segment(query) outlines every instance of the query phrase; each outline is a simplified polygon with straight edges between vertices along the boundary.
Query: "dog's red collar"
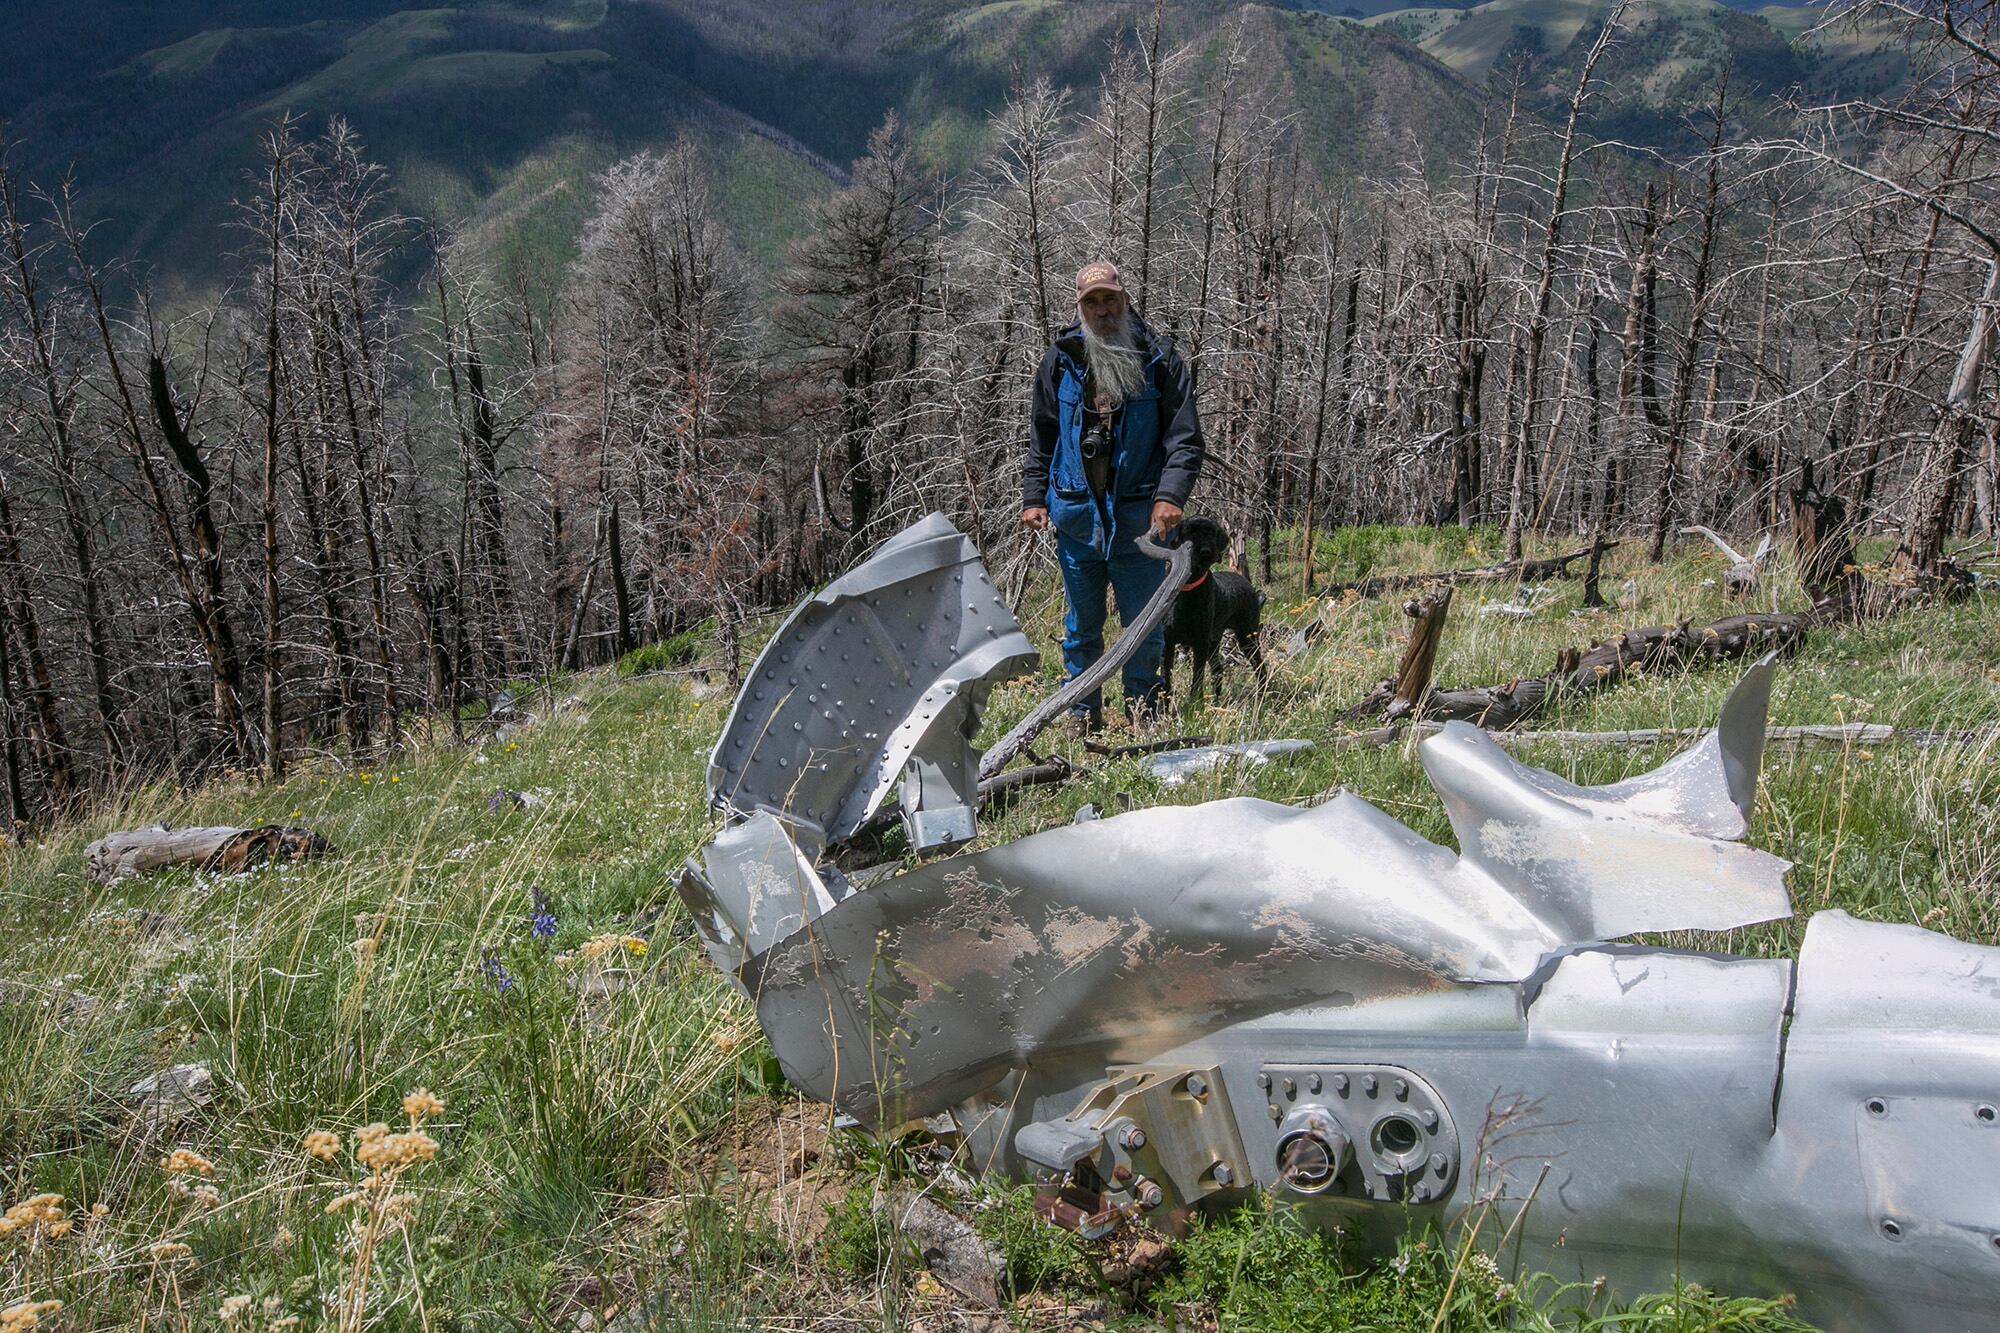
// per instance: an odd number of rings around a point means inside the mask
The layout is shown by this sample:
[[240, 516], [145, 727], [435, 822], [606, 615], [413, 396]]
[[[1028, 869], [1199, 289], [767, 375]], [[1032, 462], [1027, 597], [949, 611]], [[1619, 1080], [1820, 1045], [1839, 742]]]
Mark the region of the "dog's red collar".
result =
[[1198, 587], [1208, 579], [1209, 575], [1209, 571], [1204, 571], [1200, 576], [1190, 582], [1183, 584], [1180, 590], [1184, 592], [1190, 591]]

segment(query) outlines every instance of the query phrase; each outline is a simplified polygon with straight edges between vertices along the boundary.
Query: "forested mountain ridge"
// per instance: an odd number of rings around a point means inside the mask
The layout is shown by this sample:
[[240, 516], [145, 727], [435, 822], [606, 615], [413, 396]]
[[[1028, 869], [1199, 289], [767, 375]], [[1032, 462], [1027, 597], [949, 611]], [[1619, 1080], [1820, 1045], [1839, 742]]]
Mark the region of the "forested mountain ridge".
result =
[[[694, 0], [506, 0], [413, 9], [387, 0], [340, 0], [312, 7], [272, 0], [136, 6], [113, 0], [66, 6], [26, 0], [1, 22], [0, 107], [30, 180], [75, 172], [85, 212], [102, 220], [104, 244], [150, 264], [166, 288], [201, 291], [223, 277], [227, 247], [216, 245], [258, 135], [278, 113], [346, 117], [373, 147], [403, 210], [445, 225], [483, 227], [496, 248], [556, 262], [573, 251], [591, 176], [619, 156], [694, 131], [715, 155], [723, 206], [738, 239], [768, 263], [797, 228], [790, 202], [827, 189], [888, 111], [897, 110], [922, 161], [960, 170], [991, 141], [990, 118], [1017, 77], [1047, 76], [1056, 87], [1086, 92], [1104, 72], [1112, 38], [1144, 6], [1033, 0], [887, 0], [883, 3], [720, 5]], [[1286, 7], [1196, 1], [1171, 8], [1177, 36], [1239, 23], [1259, 31], [1286, 76], [1280, 96], [1309, 126], [1305, 146], [1322, 169], [1346, 175], [1404, 161], [1415, 144], [1437, 157], [1461, 157], [1476, 130], [1495, 66], [1514, 59], [1530, 69], [1529, 103], [1550, 106], [1574, 74], [1574, 41], [1599, 0], [1495, 0], [1465, 12], [1412, 10], [1368, 26]], [[1631, 138], [1669, 139], [1723, 49], [1762, 52], [1756, 96], [1766, 97], [1816, 62], [1785, 35], [1709, 0], [1653, 0], [1674, 31], [1621, 47], [1616, 78], [1639, 85], [1673, 70], [1671, 93], [1622, 102]], [[1455, 21], [1410, 44], [1449, 12]]]

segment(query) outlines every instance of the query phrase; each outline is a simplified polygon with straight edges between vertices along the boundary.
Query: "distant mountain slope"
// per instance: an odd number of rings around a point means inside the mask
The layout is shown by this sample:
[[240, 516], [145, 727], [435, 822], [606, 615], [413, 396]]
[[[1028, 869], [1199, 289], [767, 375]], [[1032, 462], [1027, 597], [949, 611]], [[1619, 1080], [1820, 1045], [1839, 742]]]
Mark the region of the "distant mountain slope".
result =
[[[1709, 0], [1636, 0], [1597, 70], [1607, 95], [1596, 106], [1591, 128], [1626, 141], [1669, 147], [1690, 147], [1687, 120], [1710, 100], [1723, 69], [1730, 68], [1732, 92], [1742, 118], [1754, 127], [1770, 122], [1781, 100], [1792, 95], [1881, 94], [1907, 78], [1907, 64], [1881, 28], [1859, 30], [1851, 23], [1831, 22], [1824, 6], [1738, 5]], [[1568, 96], [1611, 5], [1609, 0], [1491, 0], [1467, 9], [1415, 8], [1384, 13], [1366, 20], [1368, 25], [1412, 41], [1453, 69], [1480, 83], [1520, 70], [1531, 104], [1549, 110]]]
[[[73, 168], [102, 227], [100, 245], [150, 261], [162, 281], [204, 289], [229, 270], [226, 226], [262, 133], [288, 110], [312, 133], [332, 113], [348, 116], [389, 171], [401, 209], [475, 230], [494, 251], [559, 261], [572, 250], [596, 172], [617, 157], [692, 132], [716, 160], [723, 204], [741, 241], [767, 263], [804, 222], [801, 203], [830, 188], [889, 109], [899, 112], [922, 156], [946, 170], [970, 165], [989, 143], [989, 119], [1017, 78], [1041, 75], [1091, 96], [1118, 34], [1151, 9], [1148, 4], [949, 0], [488, 0], [415, 9], [386, 0], [71, 0], [18, 0], [0, 21], [0, 106], [29, 174], [45, 180]], [[1494, 0], [1466, 11], [1412, 10], [1361, 23], [1261, 0], [1174, 0], [1169, 38], [1202, 38], [1196, 82], [1216, 77], [1218, 45], [1237, 30], [1257, 48], [1250, 70], [1299, 120], [1318, 166], [1342, 174], [1418, 159], [1443, 170], [1476, 133], [1486, 81], [1500, 60], [1523, 58], [1544, 100], [1564, 91], [1602, 0]], [[1873, 53], [1790, 40], [1805, 25], [1766, 21], [1706, 0], [1643, 0], [1644, 18], [1610, 63], [1645, 132], [1673, 122], [1732, 44], [1763, 90], [1806, 75], [1817, 61], [1880, 73]]]
[[[499, 0], [419, 9], [355, 0], [314, 5], [247, 0], [207, 7], [226, 22], [202, 26], [200, 6], [163, 0], [117, 42], [93, 49], [77, 42], [47, 0], [23, 0], [42, 27], [11, 15], [12, 30], [48, 61], [72, 60], [74, 74], [17, 107], [11, 129], [29, 173], [43, 179], [73, 168], [102, 224], [100, 245], [149, 260], [161, 282], [207, 286], [228, 269], [227, 224], [262, 135], [281, 112], [297, 113], [310, 133], [334, 113], [349, 117], [390, 172], [400, 208], [474, 229], [493, 247], [559, 259], [569, 252], [588, 206], [591, 176], [616, 157], [690, 131], [705, 142], [718, 165], [723, 202], [740, 240], [771, 262], [804, 219], [800, 203], [829, 188], [889, 109], [901, 113], [922, 156], [947, 169], [964, 168], [987, 147], [990, 119], [1017, 77], [1041, 74], [1089, 94], [1102, 73], [1115, 37], [1147, 7], [1026, 0], [885, 0], [869, 4], [800, 0], [721, 6], [701, 0]], [[1172, 12], [1170, 37], [1206, 32], [1212, 45], [1235, 22], [1261, 49], [1254, 67], [1298, 107], [1322, 167], [1350, 171], [1401, 150], [1414, 135], [1442, 142], [1476, 124], [1477, 90], [1398, 38], [1309, 14], [1197, 0]], [[125, 0], [88, 0], [76, 8], [105, 17], [130, 17]]]

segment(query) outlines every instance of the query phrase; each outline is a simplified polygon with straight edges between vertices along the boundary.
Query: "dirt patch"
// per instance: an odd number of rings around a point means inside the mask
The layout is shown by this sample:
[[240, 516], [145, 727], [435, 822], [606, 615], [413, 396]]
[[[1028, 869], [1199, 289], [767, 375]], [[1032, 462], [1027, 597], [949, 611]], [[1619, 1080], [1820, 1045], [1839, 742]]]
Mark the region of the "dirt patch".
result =
[[772, 1230], [786, 1246], [801, 1250], [815, 1243], [826, 1225], [829, 1207], [839, 1201], [852, 1182], [852, 1175], [830, 1160], [827, 1152], [832, 1112], [828, 1106], [798, 1097], [784, 1099], [761, 1097], [740, 1103], [734, 1114], [670, 1171], [652, 1191], [664, 1207], [686, 1192], [708, 1191], [726, 1201], [745, 1223]]

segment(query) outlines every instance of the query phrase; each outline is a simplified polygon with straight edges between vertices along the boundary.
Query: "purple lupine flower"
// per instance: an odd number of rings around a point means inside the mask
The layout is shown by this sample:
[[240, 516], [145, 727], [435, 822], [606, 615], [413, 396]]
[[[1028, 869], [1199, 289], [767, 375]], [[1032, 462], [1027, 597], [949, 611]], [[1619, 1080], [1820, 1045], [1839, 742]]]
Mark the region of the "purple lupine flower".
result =
[[545, 942], [552, 940], [557, 932], [557, 923], [551, 898], [540, 887], [531, 887], [532, 903], [530, 930], [533, 938]]
[[494, 951], [488, 949], [483, 958], [479, 970], [495, 987], [496, 991], [503, 993], [513, 986], [514, 980]]

